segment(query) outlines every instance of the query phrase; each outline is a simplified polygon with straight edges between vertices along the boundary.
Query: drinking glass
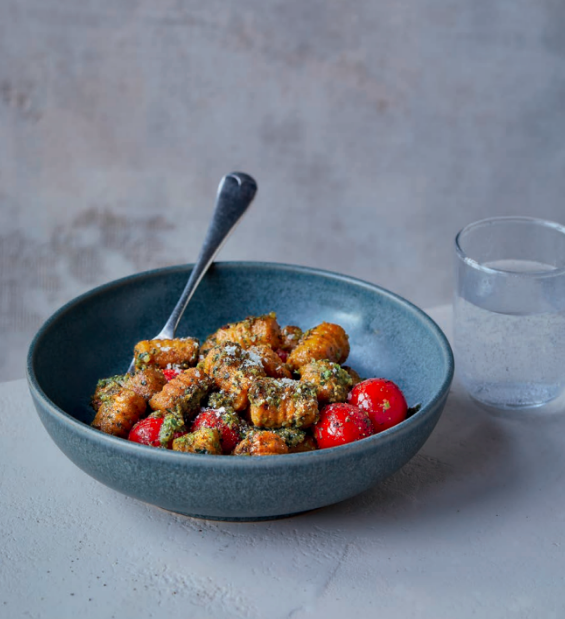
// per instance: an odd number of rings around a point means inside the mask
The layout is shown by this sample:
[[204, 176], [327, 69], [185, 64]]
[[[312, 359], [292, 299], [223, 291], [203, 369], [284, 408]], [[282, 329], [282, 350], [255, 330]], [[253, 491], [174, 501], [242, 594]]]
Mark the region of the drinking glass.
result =
[[455, 240], [456, 256], [456, 281], [454, 303], [454, 347], [457, 371], [463, 384], [473, 398], [487, 405], [498, 408], [524, 408], [540, 406], [558, 397], [565, 390], [565, 228], [556, 223], [525, 217], [496, 217], [472, 223], [460, 231]]

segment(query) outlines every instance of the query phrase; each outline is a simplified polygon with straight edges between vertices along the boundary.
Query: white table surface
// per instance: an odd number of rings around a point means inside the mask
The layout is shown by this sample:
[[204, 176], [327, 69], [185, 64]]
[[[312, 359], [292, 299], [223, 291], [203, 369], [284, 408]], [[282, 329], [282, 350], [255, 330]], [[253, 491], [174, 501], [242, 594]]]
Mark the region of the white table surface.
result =
[[[93, 480], [75, 466], [53, 444], [36, 415], [24, 380], [0, 384], [0, 617], [65, 618], [211, 617], [216, 618], [388, 617], [446, 619], [477, 617], [563, 618], [565, 614], [565, 417], [559, 410], [506, 414], [485, 412], [473, 404], [455, 381], [440, 423], [419, 454], [398, 473], [370, 491], [337, 505], [286, 520], [247, 524], [211, 522], [175, 515], [122, 495]], [[429, 311], [449, 335], [451, 316], [449, 306]]]

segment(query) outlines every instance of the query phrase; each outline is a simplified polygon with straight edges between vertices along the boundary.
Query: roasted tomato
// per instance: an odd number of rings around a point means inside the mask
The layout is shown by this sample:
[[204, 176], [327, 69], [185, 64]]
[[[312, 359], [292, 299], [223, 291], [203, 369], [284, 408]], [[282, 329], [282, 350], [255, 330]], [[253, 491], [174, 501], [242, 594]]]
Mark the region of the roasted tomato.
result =
[[283, 363], [286, 363], [289, 354], [288, 352], [284, 350], [279, 348], [280, 349], [276, 349], [276, 353], [279, 357]]
[[223, 454], [230, 454], [241, 439], [241, 422], [239, 416], [234, 412], [228, 409], [221, 408], [219, 409], [203, 409], [194, 420], [190, 431], [194, 432], [202, 428], [206, 428], [217, 429], [220, 433], [220, 441]]
[[134, 425], [129, 434], [128, 440], [142, 444], [157, 447], [161, 447], [160, 436], [160, 432], [163, 422], [163, 418], [150, 417], [140, 421]]
[[163, 368], [163, 373], [167, 382], [170, 381], [178, 376], [182, 373], [183, 369], [177, 366], [172, 366], [164, 369]]
[[183, 422], [172, 414], [155, 414], [138, 422], [129, 433], [128, 440], [142, 444], [156, 447], [171, 448], [172, 441], [187, 432]]
[[320, 414], [320, 419], [314, 427], [314, 434], [319, 448], [324, 449], [356, 441], [374, 434], [374, 429], [367, 413], [356, 406], [342, 403], [334, 403], [323, 408]]
[[396, 425], [406, 419], [408, 408], [406, 400], [400, 388], [392, 381], [381, 378], [372, 378], [361, 382], [353, 387], [347, 398], [348, 403], [358, 407], [367, 412], [376, 433], [383, 431]]

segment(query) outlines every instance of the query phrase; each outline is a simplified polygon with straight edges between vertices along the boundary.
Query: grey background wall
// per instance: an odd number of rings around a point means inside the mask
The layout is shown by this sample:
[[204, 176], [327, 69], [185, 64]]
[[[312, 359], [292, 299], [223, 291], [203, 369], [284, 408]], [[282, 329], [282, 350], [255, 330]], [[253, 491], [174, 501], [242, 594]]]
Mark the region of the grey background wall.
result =
[[565, 3], [560, 0], [361, 0], [357, 2], [310, 0], [171, 1], [125, 0], [0, 0], [0, 330], [3, 346], [0, 381], [23, 376], [25, 351], [32, 335], [49, 314], [72, 297], [100, 283], [141, 270], [195, 260], [209, 217], [218, 181], [224, 173], [239, 168], [257, 177], [260, 188], [255, 207], [222, 252], [222, 259], [271, 260], [328, 268], [379, 283], [426, 307], [450, 299], [452, 238], [461, 225], [492, 214], [528, 214], [565, 222], [562, 200], [565, 190]]

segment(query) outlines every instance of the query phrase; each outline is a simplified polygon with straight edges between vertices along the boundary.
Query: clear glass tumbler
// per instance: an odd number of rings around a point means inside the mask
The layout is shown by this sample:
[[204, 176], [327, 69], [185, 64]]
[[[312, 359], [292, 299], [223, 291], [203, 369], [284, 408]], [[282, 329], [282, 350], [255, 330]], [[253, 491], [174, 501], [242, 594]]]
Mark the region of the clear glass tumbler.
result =
[[456, 236], [456, 280], [454, 304], [454, 346], [457, 371], [462, 382], [473, 398], [485, 404], [498, 408], [523, 408], [540, 406], [558, 397], [565, 390], [565, 227], [555, 223], [524, 217], [498, 217], [484, 220], [468, 225]]

